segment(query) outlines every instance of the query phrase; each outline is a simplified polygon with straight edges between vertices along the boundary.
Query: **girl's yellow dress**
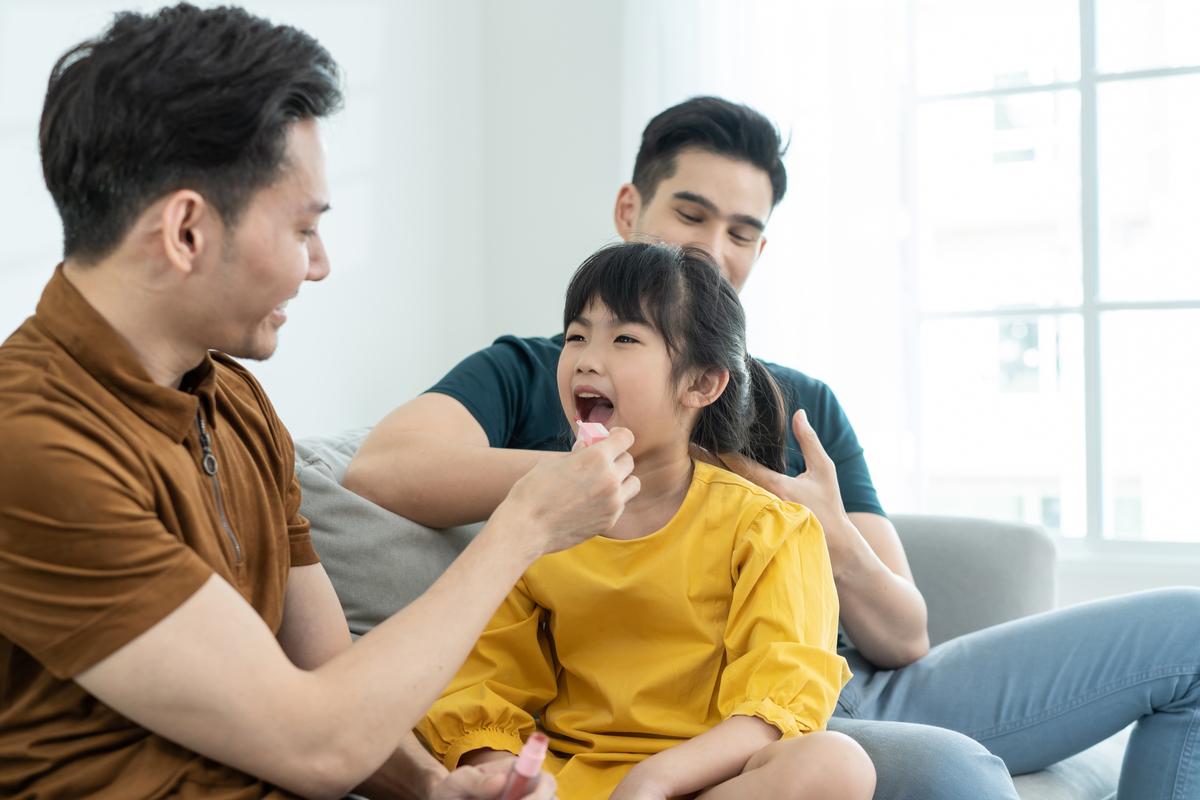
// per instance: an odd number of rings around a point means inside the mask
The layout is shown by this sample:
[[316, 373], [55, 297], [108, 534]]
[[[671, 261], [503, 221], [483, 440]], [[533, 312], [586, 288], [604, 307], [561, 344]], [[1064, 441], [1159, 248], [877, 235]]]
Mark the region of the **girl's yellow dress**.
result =
[[836, 651], [838, 605], [823, 532], [808, 509], [781, 500], [730, 472], [696, 461], [692, 482], [680, 509], [663, 529], [633, 541], [598, 537], [534, 563], [495, 614], [464, 666], [418, 727], [418, 733], [450, 769], [466, 752], [482, 747], [516, 753], [536, 725], [551, 738], [545, 769], [556, 775], [562, 800], [606, 799], [631, 766], [645, 758], [701, 734], [734, 714], [760, 717], [789, 737], [823, 729], [851, 672]]

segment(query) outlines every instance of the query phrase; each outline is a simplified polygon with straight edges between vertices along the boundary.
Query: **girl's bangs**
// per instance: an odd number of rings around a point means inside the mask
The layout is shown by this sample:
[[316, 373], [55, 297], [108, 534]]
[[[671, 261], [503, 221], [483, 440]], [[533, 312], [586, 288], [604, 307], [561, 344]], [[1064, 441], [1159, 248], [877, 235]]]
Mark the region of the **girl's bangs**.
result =
[[568, 288], [564, 312], [564, 330], [593, 303], [601, 302], [617, 320], [651, 325], [670, 342], [670, 338], [665, 314], [669, 304], [674, 264], [679, 253], [668, 246], [652, 244], [618, 244], [600, 250], [581, 265], [574, 275]]

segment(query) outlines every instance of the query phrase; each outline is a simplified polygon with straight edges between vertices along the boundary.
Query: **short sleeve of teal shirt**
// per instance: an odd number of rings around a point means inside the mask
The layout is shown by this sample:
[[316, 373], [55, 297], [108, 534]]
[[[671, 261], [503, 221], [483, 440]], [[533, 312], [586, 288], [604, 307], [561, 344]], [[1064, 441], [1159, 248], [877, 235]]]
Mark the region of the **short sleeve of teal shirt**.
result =
[[533, 450], [564, 451], [570, 449], [573, 437], [560, 404], [557, 387], [557, 365], [563, 345], [563, 337], [559, 335], [552, 338], [503, 336], [490, 346], [467, 357], [428, 391], [449, 396], [459, 401], [475, 418], [486, 433], [491, 447]]
[[[457, 399], [482, 426], [492, 447], [538, 450], [569, 451], [573, 437], [559, 402], [556, 373], [564, 338], [560, 335], [551, 338], [503, 336], [485, 349], [468, 356], [428, 391]], [[821, 442], [835, 464], [844, 505], [847, 511], [884, 514], [871, 480], [862, 449], [846, 415], [829, 386], [793, 369], [766, 363], [781, 389], [790, 414], [803, 407]], [[787, 470], [792, 476], [804, 471], [804, 461], [789, 425], [787, 450]]]

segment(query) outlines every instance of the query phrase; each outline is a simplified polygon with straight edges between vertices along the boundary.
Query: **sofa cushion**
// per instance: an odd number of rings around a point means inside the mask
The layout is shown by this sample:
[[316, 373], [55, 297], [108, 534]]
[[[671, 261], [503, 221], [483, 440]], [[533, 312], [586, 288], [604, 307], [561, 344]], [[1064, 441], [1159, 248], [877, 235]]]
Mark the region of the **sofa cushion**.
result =
[[334, 436], [309, 438], [296, 441], [296, 470], [303, 492], [301, 511], [311, 522], [313, 543], [341, 601], [352, 633], [360, 636], [422, 594], [438, 577], [478, 532], [480, 524], [444, 530], [432, 530], [395, 514], [340, 486], [349, 462], [370, 429], [361, 429]]

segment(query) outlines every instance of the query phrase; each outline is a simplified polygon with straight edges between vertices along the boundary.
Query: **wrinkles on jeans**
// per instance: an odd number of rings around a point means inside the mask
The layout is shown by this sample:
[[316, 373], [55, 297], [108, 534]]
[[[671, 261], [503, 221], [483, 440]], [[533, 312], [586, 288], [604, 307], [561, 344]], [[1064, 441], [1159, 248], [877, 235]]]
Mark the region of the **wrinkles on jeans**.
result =
[[1013, 621], [967, 635], [935, 647], [926, 658], [902, 669], [873, 671], [853, 652], [844, 653], [856, 674], [842, 712], [859, 719], [901, 720], [959, 731], [983, 742], [1014, 774], [1035, 771], [1085, 749], [1133, 723], [1120, 780], [1119, 800], [1183, 800], [1200, 794], [1200, 590], [1172, 588], [1107, 599]]
[[[1047, 708], [1038, 714], [1016, 718], [998, 723], [994, 727], [965, 732], [971, 737], [984, 742], [989, 739], [1013, 733], [1042, 723], [1055, 717], [1070, 713], [1092, 703], [1100, 702], [1110, 696], [1135, 686], [1152, 682], [1168, 677], [1189, 677], [1194, 680], [1200, 677], [1200, 663], [1167, 667], [1134, 675], [1101, 687], [1053, 707]], [[1144, 714], [1151, 714], [1155, 710], [1148, 703]]]
[[1189, 723], [1186, 736], [1185, 745], [1180, 759], [1187, 762], [1188, 768], [1182, 768], [1177, 772], [1175, 785], [1173, 789], [1172, 800], [1193, 800], [1200, 791], [1200, 786], [1195, 786], [1196, 775], [1195, 752], [1197, 742], [1200, 738], [1200, 713], [1194, 713]]

